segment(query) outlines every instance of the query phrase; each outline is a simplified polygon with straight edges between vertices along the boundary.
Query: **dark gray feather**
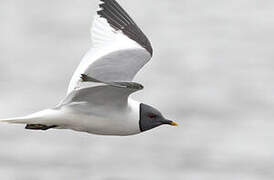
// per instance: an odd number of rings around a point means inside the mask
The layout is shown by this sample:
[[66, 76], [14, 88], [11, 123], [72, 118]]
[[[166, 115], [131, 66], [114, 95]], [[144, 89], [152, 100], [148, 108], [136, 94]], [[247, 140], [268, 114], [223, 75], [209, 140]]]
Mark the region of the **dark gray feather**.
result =
[[115, 0], [100, 0], [104, 3], [100, 4], [100, 6], [102, 9], [98, 11], [97, 12], [98, 15], [106, 19], [111, 26], [116, 30], [120, 30], [127, 36], [131, 39], [135, 41], [147, 50], [151, 55], [152, 57], [153, 53], [153, 50], [150, 42], [146, 36], [128, 14]]

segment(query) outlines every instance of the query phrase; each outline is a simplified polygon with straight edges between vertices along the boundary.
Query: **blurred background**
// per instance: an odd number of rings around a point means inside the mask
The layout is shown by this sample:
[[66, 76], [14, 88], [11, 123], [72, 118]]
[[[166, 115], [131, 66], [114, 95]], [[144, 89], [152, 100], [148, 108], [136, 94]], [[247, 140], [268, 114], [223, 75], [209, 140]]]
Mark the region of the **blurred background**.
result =
[[[274, 121], [274, 60], [274, 1], [268, 0], [213, 0], [209, 1], [199, 0], [119, 0], [120, 4], [129, 12], [153, 43], [155, 54], [152, 61], [137, 75], [136, 80], [145, 86], [144, 90], [133, 95], [135, 99], [157, 107], [169, 118], [179, 122], [180, 126], [176, 128], [164, 126], [139, 135], [126, 137], [112, 137], [92, 135], [67, 130], [31, 131], [25, 130], [23, 125], [0, 124], [0, 179], [9, 180], [76, 180], [138, 180], [142, 179], [157, 180], [198, 180], [202, 179], [219, 180], [237, 180], [274, 179]], [[50, 107], [54, 107], [65, 95], [70, 78], [91, 43], [89, 29], [98, 4], [98, 0], [23, 0], [0, 0], [0, 118], [21, 116]]]

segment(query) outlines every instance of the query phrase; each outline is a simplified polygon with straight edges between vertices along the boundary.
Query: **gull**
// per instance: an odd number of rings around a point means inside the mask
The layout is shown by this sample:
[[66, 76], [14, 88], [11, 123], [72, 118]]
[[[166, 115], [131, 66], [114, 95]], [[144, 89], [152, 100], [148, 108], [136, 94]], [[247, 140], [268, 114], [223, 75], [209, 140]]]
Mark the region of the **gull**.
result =
[[2, 122], [25, 124], [25, 129], [37, 130], [60, 129], [69, 129], [92, 134], [103, 135], [124, 136], [137, 134], [165, 124], [173, 126], [178, 126], [176, 122], [166, 119], [159, 110], [149, 105], [136, 101], [129, 97], [133, 93], [143, 89], [142, 85], [132, 81], [139, 70], [152, 58], [153, 50], [150, 42], [146, 36], [124, 9], [114, 0], [99, 0], [99, 8], [95, 16], [91, 31], [92, 46], [83, 58], [73, 75], [70, 82], [66, 96], [57, 106], [22, 117], [0, 120]]

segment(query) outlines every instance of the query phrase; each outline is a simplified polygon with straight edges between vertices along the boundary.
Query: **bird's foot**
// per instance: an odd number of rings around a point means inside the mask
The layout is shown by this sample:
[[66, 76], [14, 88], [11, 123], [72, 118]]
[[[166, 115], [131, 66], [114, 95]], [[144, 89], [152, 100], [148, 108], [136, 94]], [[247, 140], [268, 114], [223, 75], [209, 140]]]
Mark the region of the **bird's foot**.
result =
[[25, 129], [38, 130], [47, 130], [52, 128], [56, 128], [57, 126], [56, 125], [48, 126], [40, 124], [27, 124], [25, 128]]

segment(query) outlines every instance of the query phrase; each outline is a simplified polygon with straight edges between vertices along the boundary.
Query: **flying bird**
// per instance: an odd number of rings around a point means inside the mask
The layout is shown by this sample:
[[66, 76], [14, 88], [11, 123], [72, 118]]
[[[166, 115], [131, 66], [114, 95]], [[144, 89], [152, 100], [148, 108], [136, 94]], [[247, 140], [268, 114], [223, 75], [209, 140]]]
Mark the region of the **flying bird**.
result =
[[71, 129], [77, 131], [86, 132], [91, 134], [124, 136], [137, 134], [165, 124], [174, 126], [178, 126], [176, 122], [166, 119], [159, 110], [149, 105], [136, 101], [129, 97], [133, 93], [143, 89], [142, 85], [132, 81], [137, 73], [152, 57], [153, 53], [153, 49], [150, 42], [146, 36], [124, 9], [114, 0], [100, 0], [99, 7], [92, 26], [91, 31], [92, 46], [83, 58], [80, 64], [74, 73], [70, 82], [66, 97], [55, 107], [31, 114], [27, 116], [1, 120], [1, 122], [24, 124], [26, 129], [36, 130], [61, 129]]

